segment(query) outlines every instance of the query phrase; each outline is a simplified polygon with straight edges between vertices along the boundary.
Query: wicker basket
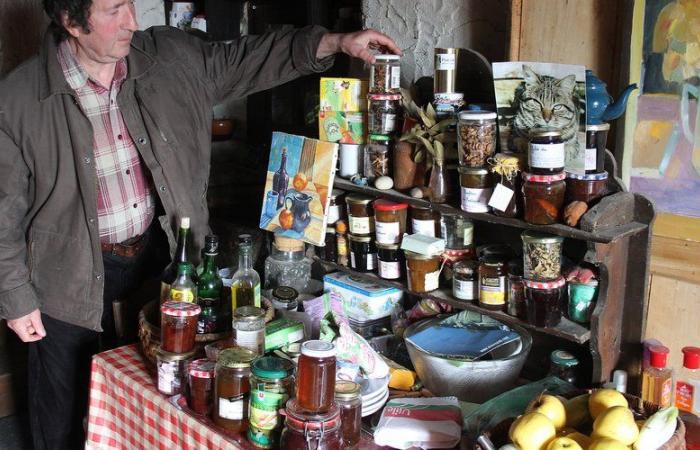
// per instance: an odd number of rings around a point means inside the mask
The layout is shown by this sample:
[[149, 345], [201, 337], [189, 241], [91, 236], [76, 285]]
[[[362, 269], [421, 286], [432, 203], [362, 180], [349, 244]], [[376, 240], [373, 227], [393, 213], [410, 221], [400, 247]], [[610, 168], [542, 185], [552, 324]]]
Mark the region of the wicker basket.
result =
[[[488, 444], [491, 444], [496, 449], [508, 443], [509, 443], [508, 432], [515, 418], [509, 418], [496, 425], [493, 429], [478, 438], [481, 442], [485, 441], [486, 446], [476, 442], [475, 447], [476, 450], [489, 450]], [[660, 409], [657, 405], [642, 401], [641, 398], [627, 394], [625, 395], [634, 414], [636, 419], [646, 419]], [[686, 450], [685, 436], [686, 432], [685, 426], [679, 417], [676, 430], [673, 436], [658, 450]], [[571, 397], [578, 395], [587, 392], [579, 392]]]

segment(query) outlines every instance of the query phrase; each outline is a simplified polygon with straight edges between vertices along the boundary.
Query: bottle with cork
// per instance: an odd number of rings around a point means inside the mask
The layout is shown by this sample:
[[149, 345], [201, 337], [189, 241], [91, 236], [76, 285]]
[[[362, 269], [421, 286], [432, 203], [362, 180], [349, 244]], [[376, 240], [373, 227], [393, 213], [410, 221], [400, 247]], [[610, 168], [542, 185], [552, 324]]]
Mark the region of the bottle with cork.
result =
[[660, 345], [649, 346], [650, 357], [649, 366], [644, 368], [642, 374], [642, 389], [641, 396], [643, 400], [662, 407], [667, 407], [671, 405], [673, 390], [673, 373], [672, 369], [666, 367], [669, 350], [667, 347]]
[[695, 415], [700, 417], [700, 348], [696, 347], [685, 347], [682, 349], [683, 357], [683, 369], [678, 373], [675, 391], [675, 404], [678, 409]]

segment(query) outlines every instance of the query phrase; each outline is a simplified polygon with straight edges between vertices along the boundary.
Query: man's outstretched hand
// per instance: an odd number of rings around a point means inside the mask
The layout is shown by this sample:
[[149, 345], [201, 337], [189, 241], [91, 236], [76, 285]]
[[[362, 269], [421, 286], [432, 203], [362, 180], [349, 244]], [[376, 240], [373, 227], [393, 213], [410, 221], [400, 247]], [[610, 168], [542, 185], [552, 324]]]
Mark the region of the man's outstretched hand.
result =
[[343, 34], [333, 33], [329, 33], [323, 36], [319, 44], [316, 55], [317, 59], [322, 59], [328, 56], [341, 52], [345, 53], [353, 57], [359, 58], [369, 63], [375, 63], [375, 57], [369, 50], [379, 50], [380, 53], [390, 53], [402, 55], [402, 52], [393, 40], [384, 34], [372, 29]]

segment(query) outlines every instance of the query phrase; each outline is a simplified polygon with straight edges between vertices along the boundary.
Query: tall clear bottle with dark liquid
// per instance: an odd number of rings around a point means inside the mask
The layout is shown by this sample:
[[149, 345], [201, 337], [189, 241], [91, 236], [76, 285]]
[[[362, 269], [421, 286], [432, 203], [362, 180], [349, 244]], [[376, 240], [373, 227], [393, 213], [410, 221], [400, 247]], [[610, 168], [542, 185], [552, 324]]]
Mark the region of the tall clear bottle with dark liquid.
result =
[[287, 193], [289, 181], [289, 176], [286, 171], [287, 151], [286, 147], [283, 147], [281, 157], [280, 168], [273, 174], [273, 189], [278, 193], [277, 202], [277, 209], [284, 207], [285, 198]]
[[250, 306], [261, 307], [260, 275], [253, 269], [252, 258], [252, 238], [249, 234], [239, 235], [239, 259], [238, 270], [234, 273], [231, 286], [232, 302], [232, 311], [243, 306]]
[[[190, 217], [182, 217], [180, 220], [180, 226], [178, 234], [178, 239], [176, 251], [174, 257], [171, 261], [165, 268], [161, 276], [161, 281], [160, 302], [169, 301], [171, 286], [177, 277], [178, 273], [178, 265], [181, 263], [187, 263], [192, 265], [191, 259], [188, 253], [188, 249], [190, 237]], [[192, 266], [192, 272], [194, 275], [194, 266]]]

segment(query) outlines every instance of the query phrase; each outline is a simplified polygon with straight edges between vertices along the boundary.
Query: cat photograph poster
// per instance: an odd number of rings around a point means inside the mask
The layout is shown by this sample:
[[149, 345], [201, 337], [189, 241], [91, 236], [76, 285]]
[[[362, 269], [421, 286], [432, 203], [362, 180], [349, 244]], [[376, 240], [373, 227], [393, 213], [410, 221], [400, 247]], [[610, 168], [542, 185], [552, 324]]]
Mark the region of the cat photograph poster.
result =
[[585, 66], [534, 62], [504, 62], [493, 64], [493, 74], [499, 126], [500, 148], [515, 153], [527, 153], [530, 130], [536, 128], [554, 128], [562, 130], [562, 137], [566, 145], [566, 171], [581, 174], [585, 173], [585, 125], [586, 121], [585, 100]]

